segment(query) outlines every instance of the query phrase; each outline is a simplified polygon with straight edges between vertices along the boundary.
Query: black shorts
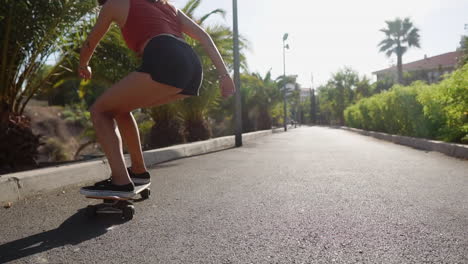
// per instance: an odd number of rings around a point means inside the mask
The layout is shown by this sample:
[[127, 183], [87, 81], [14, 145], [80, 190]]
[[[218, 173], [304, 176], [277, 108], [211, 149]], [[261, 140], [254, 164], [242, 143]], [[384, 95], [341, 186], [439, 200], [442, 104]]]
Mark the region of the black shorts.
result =
[[160, 35], [151, 39], [146, 45], [144, 50], [142, 64], [136, 71], [150, 74], [153, 80], [165, 84], [179, 88], [184, 90], [179, 94], [198, 96], [203, 77], [202, 65], [199, 58], [193, 50], [191, 46], [183, 41], [171, 36], [165, 35]]

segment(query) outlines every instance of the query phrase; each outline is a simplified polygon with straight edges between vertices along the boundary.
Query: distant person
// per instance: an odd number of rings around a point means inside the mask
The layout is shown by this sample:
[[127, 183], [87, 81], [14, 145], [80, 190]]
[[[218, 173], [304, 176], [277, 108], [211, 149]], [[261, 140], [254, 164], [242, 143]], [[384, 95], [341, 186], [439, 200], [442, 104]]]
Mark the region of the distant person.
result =
[[[112, 173], [108, 180], [101, 181], [92, 186], [81, 188], [84, 195], [133, 197], [135, 184], [150, 183], [150, 176], [144, 162], [137, 124], [131, 112], [136, 109], [166, 104], [176, 100], [198, 95], [203, 76], [200, 60], [191, 47], [184, 41], [183, 33], [200, 42], [218, 71], [222, 97], [227, 97], [235, 93], [235, 87], [222, 58], [211, 38], [200, 26], [166, 0], [98, 0], [102, 8], [95, 25], [82, 47], [78, 72], [80, 77], [89, 80], [92, 76], [91, 69], [88, 64], [97, 45], [114, 22], [119, 26], [128, 47], [142, 57], [141, 66], [105, 91], [96, 101], [90, 110], [98, 141], [108, 160]], [[130, 168], [126, 168], [120, 134], [130, 154], [132, 163]]]

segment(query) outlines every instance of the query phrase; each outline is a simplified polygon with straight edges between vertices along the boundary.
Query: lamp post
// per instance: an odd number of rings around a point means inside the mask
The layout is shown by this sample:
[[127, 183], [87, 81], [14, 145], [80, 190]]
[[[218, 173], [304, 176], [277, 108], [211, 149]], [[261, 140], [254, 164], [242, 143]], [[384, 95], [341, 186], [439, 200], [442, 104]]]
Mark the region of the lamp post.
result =
[[240, 66], [239, 43], [238, 19], [237, 4], [237, 0], [233, 0], [233, 25], [234, 63], [234, 81], [236, 89], [235, 96], [235, 143], [236, 147], [242, 147], [242, 112], [241, 108], [242, 106], [241, 101], [240, 78]]
[[284, 79], [283, 90], [284, 108], [284, 131], [287, 131], [287, 115], [286, 88], [286, 70], [285, 53], [286, 49], [289, 49], [289, 45], [285, 43], [288, 38], [288, 33], [285, 33], [283, 36], [283, 65], [284, 73], [283, 75]]

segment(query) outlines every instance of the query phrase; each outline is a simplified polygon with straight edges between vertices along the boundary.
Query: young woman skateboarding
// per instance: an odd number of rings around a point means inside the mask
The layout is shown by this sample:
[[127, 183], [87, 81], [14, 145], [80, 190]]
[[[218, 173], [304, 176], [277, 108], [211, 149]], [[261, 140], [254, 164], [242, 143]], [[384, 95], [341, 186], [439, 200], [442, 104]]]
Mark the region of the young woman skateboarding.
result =
[[[134, 193], [134, 184], [149, 183], [150, 177], [144, 162], [137, 125], [131, 111], [136, 109], [166, 104], [176, 100], [192, 96], [198, 96], [203, 74], [200, 61], [192, 49], [183, 39], [183, 33], [200, 42], [213, 62], [218, 72], [222, 97], [228, 97], [235, 92], [234, 84], [219, 53], [210, 36], [196, 23], [165, 0], [98, 0], [102, 7], [95, 26], [90, 33], [81, 50], [79, 69], [79, 76], [87, 80], [92, 78], [91, 68], [87, 65], [97, 45], [114, 22], [119, 26], [128, 47], [142, 57], [142, 63], [140, 67], [104, 92], [91, 107], [90, 111], [97, 138], [109, 162], [112, 174], [110, 179], [96, 183], [95, 185], [82, 188], [81, 193], [87, 195], [132, 197]], [[126, 168], [122, 146], [122, 138], [131, 156], [132, 168]]]

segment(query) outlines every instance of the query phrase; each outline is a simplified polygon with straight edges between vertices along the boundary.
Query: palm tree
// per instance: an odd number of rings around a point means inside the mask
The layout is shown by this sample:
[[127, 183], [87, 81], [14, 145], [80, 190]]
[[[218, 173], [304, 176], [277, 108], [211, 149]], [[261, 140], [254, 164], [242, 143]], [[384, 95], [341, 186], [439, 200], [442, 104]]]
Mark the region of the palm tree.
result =
[[282, 96], [277, 84], [271, 77], [271, 68], [264, 77], [257, 73], [252, 74], [260, 81], [260, 85], [256, 88], [253, 99], [256, 103], [258, 115], [256, 122], [256, 128], [260, 130], [269, 129], [272, 127], [272, 111], [275, 106], [282, 101]]
[[[93, 0], [80, 1], [60, 0], [58, 1], [7, 1], [0, 9], [0, 34], [2, 38], [0, 49], [1, 58], [0, 63], [0, 107], [9, 113], [21, 115], [30, 99], [56, 76], [67, 72], [69, 68], [64, 68], [63, 64], [69, 54], [63, 48], [64, 40], [72, 35], [76, 25], [87, 19], [86, 15], [96, 6]], [[56, 64], [41, 80], [37, 80], [37, 76], [51, 55], [58, 52], [62, 53]], [[16, 24], [12, 21], [22, 21]]]
[[[95, 7], [95, 2], [91, 0], [77, 1], [66, 0], [48, 1], [19, 1], [5, 0], [0, 6], [0, 34], [2, 38], [0, 45], [0, 143], [0, 170], [12, 170], [27, 166], [34, 166], [39, 140], [37, 136], [33, 135], [30, 125], [26, 118], [22, 115], [26, 106], [30, 100], [34, 96], [57, 76], [69, 71], [63, 64], [67, 57], [67, 52], [61, 49], [63, 40], [71, 35], [73, 30], [77, 24], [86, 19], [86, 15]], [[45, 72], [44, 67], [49, 57], [55, 53], [62, 53], [56, 64]]]
[[386, 34], [386, 38], [379, 43], [380, 48], [380, 52], [385, 52], [389, 58], [392, 54], [396, 54], [397, 58], [398, 82], [401, 84], [403, 80], [402, 57], [407, 51], [410, 47], [416, 47], [420, 48], [419, 39], [420, 41], [419, 29], [415, 27], [408, 17], [403, 20], [397, 18], [393, 21], [386, 21], [387, 26], [388, 27], [380, 30]]

